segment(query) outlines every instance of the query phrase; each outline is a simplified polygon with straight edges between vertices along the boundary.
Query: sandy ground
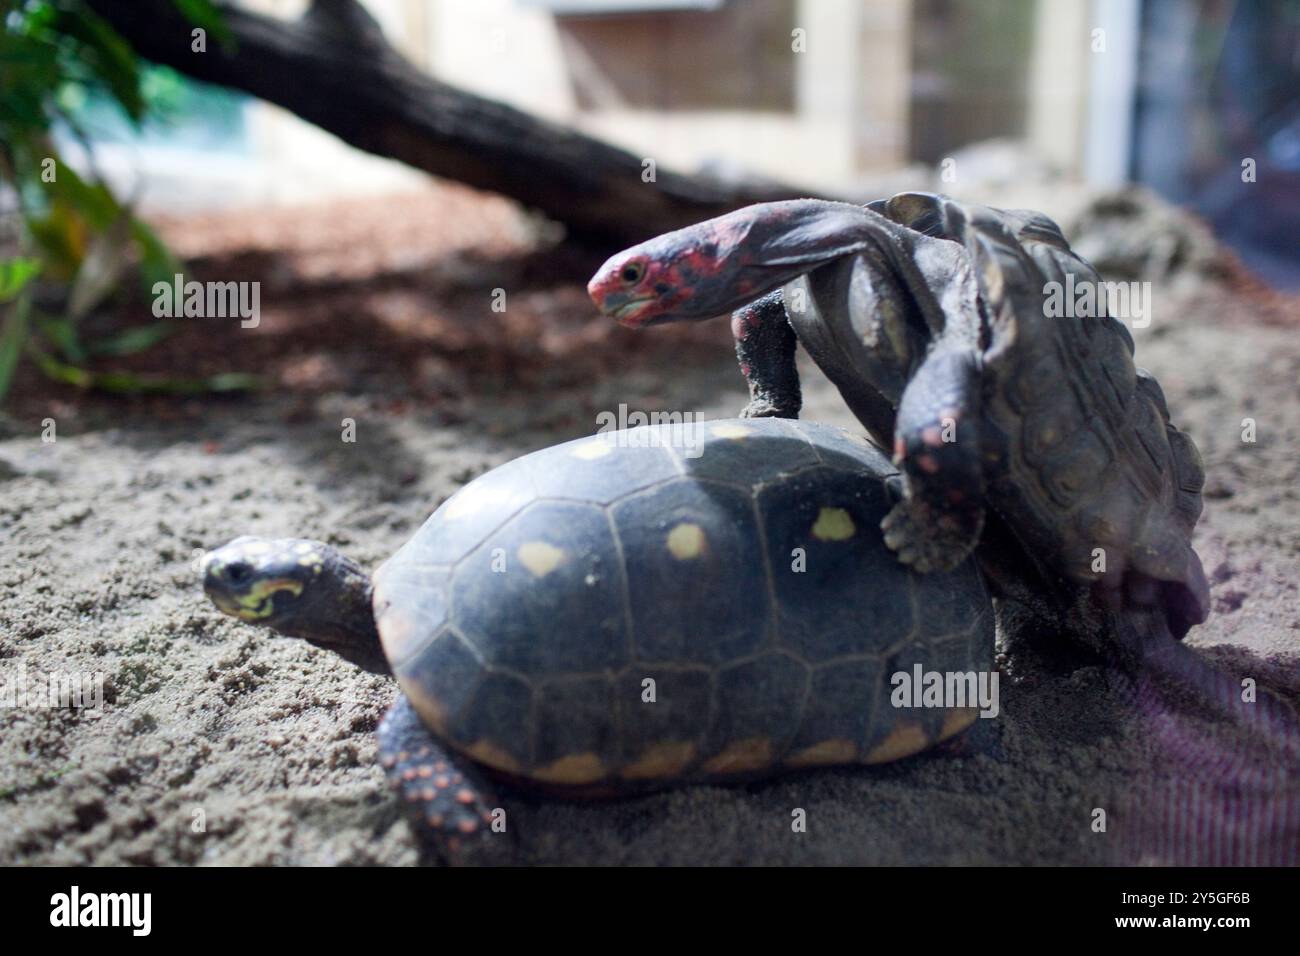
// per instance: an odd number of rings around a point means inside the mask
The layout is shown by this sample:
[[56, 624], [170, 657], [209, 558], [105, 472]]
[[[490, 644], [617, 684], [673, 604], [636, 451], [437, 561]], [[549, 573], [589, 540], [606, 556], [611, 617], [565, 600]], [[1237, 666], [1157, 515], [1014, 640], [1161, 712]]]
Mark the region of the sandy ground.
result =
[[[30, 707], [0, 708], [0, 864], [414, 864], [422, 859], [375, 762], [375, 729], [395, 687], [327, 654], [225, 618], [204, 600], [193, 566], [196, 553], [241, 533], [318, 536], [373, 566], [397, 548], [441, 501], [474, 476], [521, 453], [594, 430], [595, 412], [620, 404], [732, 416], [746, 400], [722, 322], [650, 348], [646, 336], [597, 327], [576, 283], [523, 279], [522, 306], [581, 317], [563, 336], [503, 365], [457, 330], [456, 311], [483, 310], [477, 295], [500, 280], [466, 272], [460, 249], [437, 249], [434, 262], [381, 262], [380, 302], [356, 325], [355, 292], [340, 280], [291, 292], [255, 335], [213, 330], [194, 361], [235, 366], [278, 337], [300, 343], [279, 353], [278, 386], [258, 398], [128, 401], [53, 390], [31, 379], [0, 423], [0, 677], [102, 672], [106, 698], [102, 713]], [[511, 803], [524, 861], [543, 863], [672, 863], [1067, 864], [1125, 862], [1296, 862], [1300, 846], [1300, 768], [1258, 735], [1192, 707], [1154, 712], [1123, 678], [1045, 636], [1017, 644], [1005, 662], [1001, 716], [966, 740], [884, 768], [821, 771], [743, 787], [696, 787], [620, 802], [581, 805], [530, 798]], [[1300, 694], [1300, 464], [1300, 342], [1293, 327], [1258, 324], [1255, 306], [1235, 306], [1218, 284], [1199, 280], [1157, 285], [1153, 327], [1137, 332], [1138, 359], [1161, 379], [1176, 420], [1200, 445], [1209, 475], [1205, 513], [1195, 541], [1212, 581], [1216, 613], [1187, 642], [1235, 675], [1251, 676], [1294, 706]], [[1192, 843], [1157, 833], [1169, 821], [1132, 811], [1153, 796], [1209, 830]], [[853, 425], [829, 386], [808, 369], [806, 417]], [[239, 240], [211, 260], [272, 282], [294, 263], [243, 258]], [[520, 327], [484, 333], [535, 344], [523, 318]], [[356, 444], [339, 441], [343, 417], [356, 419]], [[791, 832], [792, 809], [807, 810], [807, 833]], [[56, 419], [57, 442], [40, 440], [44, 417]], [[1245, 417], [1256, 419], [1257, 442], [1240, 440]], [[1107, 832], [1094, 832], [1097, 808], [1109, 812]]]

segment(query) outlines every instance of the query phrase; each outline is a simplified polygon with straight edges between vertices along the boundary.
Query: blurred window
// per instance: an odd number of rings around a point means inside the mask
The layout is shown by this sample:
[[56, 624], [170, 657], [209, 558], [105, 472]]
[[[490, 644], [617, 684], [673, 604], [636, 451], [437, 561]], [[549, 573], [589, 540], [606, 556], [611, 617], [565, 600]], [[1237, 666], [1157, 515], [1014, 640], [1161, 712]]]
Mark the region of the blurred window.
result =
[[1133, 162], [1135, 179], [1202, 214], [1253, 270], [1275, 285], [1300, 289], [1300, 0], [1231, 3], [1220, 0], [1149, 0], [1144, 4]]

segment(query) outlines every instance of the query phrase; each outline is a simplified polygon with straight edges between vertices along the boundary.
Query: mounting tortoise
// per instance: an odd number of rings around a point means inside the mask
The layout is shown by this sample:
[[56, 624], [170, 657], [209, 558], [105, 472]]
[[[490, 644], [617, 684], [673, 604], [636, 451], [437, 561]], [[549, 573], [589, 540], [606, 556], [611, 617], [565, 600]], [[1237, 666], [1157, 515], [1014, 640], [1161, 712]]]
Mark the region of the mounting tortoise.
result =
[[483, 859], [495, 832], [489, 780], [563, 796], [616, 796], [694, 781], [744, 781], [812, 766], [884, 762], [908, 756], [960, 732], [974, 722], [978, 707], [898, 708], [891, 703], [891, 675], [901, 672], [973, 673], [990, 669], [994, 642], [991, 603], [980, 571], [969, 561], [948, 573], [922, 576], [896, 562], [877, 529], [896, 496], [897, 474], [874, 445], [831, 426], [773, 418], [651, 426], [576, 440], [521, 457], [476, 479], [446, 501], [371, 578], [334, 548], [312, 540], [239, 538], [206, 556], [204, 590], [223, 612], [331, 650], [370, 671], [395, 674], [402, 692], [378, 729], [383, 768], [445, 857]]
[[879, 445], [891, 448], [906, 477], [906, 494], [882, 522], [886, 541], [903, 561], [922, 571], [943, 570], [966, 558], [983, 538], [997, 543], [981, 550], [981, 563], [996, 585], [1029, 602], [1052, 591], [1056, 618], [1082, 619], [1071, 629], [1096, 649], [1140, 653], [1142, 643], [1162, 631], [1179, 638], [1208, 615], [1208, 585], [1189, 539], [1200, 512], [1204, 472], [1194, 443], [1173, 425], [1159, 384], [1132, 361], [1134, 343], [1126, 327], [1098, 306], [1095, 316], [1050, 314], [1048, 282], [1099, 289], [1097, 272], [1071, 252], [1056, 223], [1037, 212], [966, 206], [932, 194], [906, 193], [865, 206], [809, 200], [760, 204], [650, 240], [611, 258], [593, 277], [588, 290], [600, 309], [630, 327], [709, 318], [731, 310], [741, 365], [752, 390], [745, 416], [797, 416], [801, 401], [795, 358], [796, 342], [802, 343]]

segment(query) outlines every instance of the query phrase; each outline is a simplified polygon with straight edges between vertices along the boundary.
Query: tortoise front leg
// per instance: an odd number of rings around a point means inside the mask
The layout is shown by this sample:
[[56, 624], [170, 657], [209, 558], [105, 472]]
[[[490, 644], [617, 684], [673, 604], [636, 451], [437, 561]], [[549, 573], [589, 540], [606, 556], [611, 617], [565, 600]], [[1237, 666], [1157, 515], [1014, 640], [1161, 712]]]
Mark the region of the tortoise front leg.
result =
[[984, 486], [979, 435], [975, 419], [979, 411], [978, 358], [974, 351], [941, 347], [927, 357], [904, 390], [896, 421], [894, 463], [905, 472], [905, 494], [881, 523], [886, 544], [897, 553], [899, 560], [921, 572], [952, 570], [976, 548], [984, 523]]
[[741, 418], [758, 417], [797, 418], [802, 404], [801, 392], [795, 358], [797, 338], [788, 320], [780, 288], [733, 312], [731, 325], [740, 366], [749, 386], [750, 402], [741, 413]]
[[510, 862], [514, 848], [511, 831], [493, 831], [493, 811], [498, 806], [473, 762], [450, 752], [431, 735], [408, 700], [400, 695], [382, 720], [378, 732], [380, 761], [389, 781], [418, 821], [417, 825], [436, 854], [450, 864], [478, 863], [495, 864]]

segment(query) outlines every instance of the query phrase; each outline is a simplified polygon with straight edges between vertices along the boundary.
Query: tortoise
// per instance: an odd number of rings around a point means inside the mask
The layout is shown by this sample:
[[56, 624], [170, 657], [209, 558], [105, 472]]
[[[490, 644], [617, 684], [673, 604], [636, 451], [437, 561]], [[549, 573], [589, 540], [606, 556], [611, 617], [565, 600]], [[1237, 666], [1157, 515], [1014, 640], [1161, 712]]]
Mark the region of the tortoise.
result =
[[652, 239], [610, 258], [593, 277], [588, 290], [600, 309], [630, 327], [713, 317], [731, 310], [742, 370], [750, 383], [751, 401], [742, 416], [798, 416], [800, 400], [794, 345], [802, 343], [876, 441], [888, 449], [905, 474], [905, 496], [882, 521], [886, 541], [902, 561], [924, 572], [949, 568], [973, 551], [991, 514], [997, 546], [981, 556], [986, 572], [1011, 590], [1026, 579], [1057, 597], [1058, 617], [1080, 611], [1085, 600], [1122, 622], [1150, 612], [1161, 630], [1179, 638], [1208, 615], [1208, 585], [1190, 539], [1200, 512], [1204, 472], [1194, 442], [1174, 426], [1157, 380], [1133, 363], [1134, 341], [1124, 325], [1100, 309], [1095, 317], [1048, 315], [1049, 281], [1098, 288], [1098, 273], [1072, 252], [1056, 224], [1038, 212], [963, 205], [930, 193], [904, 193], [866, 206], [806, 199], [760, 204]]
[[476, 478], [439, 507], [411, 539], [371, 576], [334, 548], [314, 540], [241, 537], [205, 556], [202, 576], [207, 596], [225, 613], [333, 651], [369, 671], [395, 674], [401, 692], [378, 728], [379, 754], [387, 776], [422, 823], [432, 849], [454, 861], [501, 859], [503, 809], [491, 795], [494, 785], [564, 797], [615, 797], [691, 782], [747, 781], [819, 765], [880, 763], [908, 756], [958, 734], [975, 722], [976, 704], [900, 709], [891, 700], [896, 673], [989, 673], [994, 639], [991, 602], [982, 575], [970, 561], [946, 573], [923, 576], [895, 562], [877, 528], [897, 492], [898, 473], [872, 444], [832, 426], [770, 418], [648, 426], [579, 439], [524, 456]]

